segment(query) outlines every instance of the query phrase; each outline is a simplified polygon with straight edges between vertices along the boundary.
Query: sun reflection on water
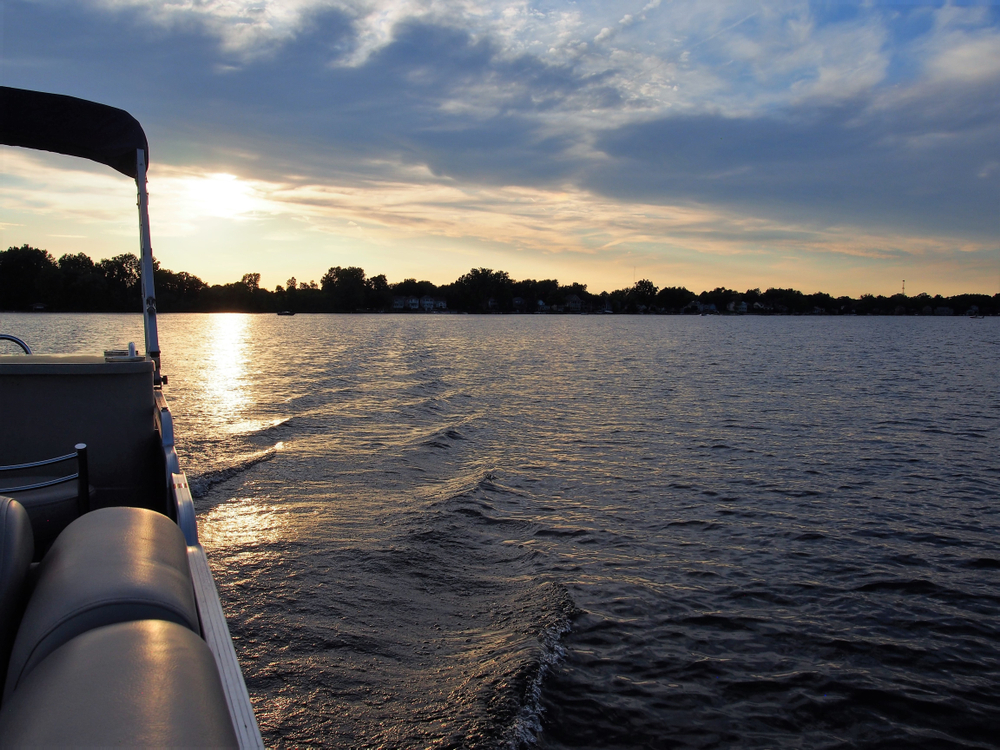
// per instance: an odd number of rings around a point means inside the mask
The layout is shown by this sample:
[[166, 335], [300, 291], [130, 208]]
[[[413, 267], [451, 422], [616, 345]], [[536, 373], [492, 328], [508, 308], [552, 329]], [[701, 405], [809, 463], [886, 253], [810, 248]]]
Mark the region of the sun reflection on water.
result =
[[204, 373], [205, 405], [215, 418], [218, 424], [231, 424], [246, 409], [251, 399], [247, 383], [247, 365], [248, 353], [247, 340], [249, 331], [248, 316], [241, 314], [212, 315], [206, 332], [208, 348]]
[[283, 522], [278, 512], [261, 498], [243, 497], [232, 499], [228, 502], [217, 505], [199, 518], [199, 531], [202, 543], [211, 548], [223, 539], [226, 549], [235, 550], [249, 546], [276, 544], [287, 531], [287, 524]]

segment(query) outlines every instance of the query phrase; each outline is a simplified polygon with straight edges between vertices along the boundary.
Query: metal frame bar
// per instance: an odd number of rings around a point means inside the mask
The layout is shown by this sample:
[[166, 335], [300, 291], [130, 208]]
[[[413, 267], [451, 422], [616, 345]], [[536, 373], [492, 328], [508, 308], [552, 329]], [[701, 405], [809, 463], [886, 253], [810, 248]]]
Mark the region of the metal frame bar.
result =
[[143, 149], [137, 149], [137, 168], [136, 179], [140, 232], [141, 283], [143, 301], [143, 311], [146, 353], [154, 362], [154, 385], [161, 385], [160, 369], [160, 350], [158, 339], [154, 282], [154, 272], [149, 221], [145, 155]]
[[189, 566], [191, 571], [204, 638], [215, 658], [234, 729], [241, 749], [256, 748], [263, 750], [264, 745], [234, 647], [204, 550], [198, 543], [187, 548]]
[[75, 446], [75, 453], [39, 461], [0, 467], [0, 472], [30, 469], [54, 464], [76, 459], [77, 463], [77, 472], [64, 476], [30, 484], [12, 487], [0, 487], [0, 493], [12, 493], [23, 492], [63, 484], [75, 480], [77, 484], [77, 496], [78, 514], [82, 515], [90, 510], [89, 469], [87, 459], [87, 444], [78, 442]]

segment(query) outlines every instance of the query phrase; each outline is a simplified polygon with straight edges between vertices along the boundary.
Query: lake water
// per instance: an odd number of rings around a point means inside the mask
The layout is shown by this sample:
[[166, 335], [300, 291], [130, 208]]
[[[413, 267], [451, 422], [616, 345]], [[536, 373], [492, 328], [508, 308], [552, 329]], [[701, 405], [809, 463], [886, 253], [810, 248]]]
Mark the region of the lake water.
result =
[[[184, 467], [196, 491], [200, 525], [266, 743], [270, 746], [630, 748], [998, 747], [1000, 726], [1000, 319], [741, 317], [163, 315], [160, 338]], [[39, 351], [96, 350], [143, 339], [138, 315], [1, 315], [0, 329], [23, 336]]]

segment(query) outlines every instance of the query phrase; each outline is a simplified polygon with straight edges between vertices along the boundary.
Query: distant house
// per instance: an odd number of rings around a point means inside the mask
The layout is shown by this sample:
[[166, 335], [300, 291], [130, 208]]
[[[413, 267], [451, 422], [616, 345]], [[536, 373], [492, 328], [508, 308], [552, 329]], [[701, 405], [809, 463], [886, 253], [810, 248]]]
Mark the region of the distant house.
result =
[[492, 296], [488, 300], [487, 306], [489, 311], [494, 312], [499, 310], [499, 303]]
[[420, 308], [420, 299], [415, 296], [410, 296], [407, 303], [408, 309], [414, 311], [418, 311]]
[[944, 306], [934, 308], [934, 315], [939, 316], [951, 316], [955, 314], [952, 308]]
[[442, 311], [447, 310], [447, 303], [445, 299], [440, 299], [436, 298], [434, 301], [434, 311]]
[[407, 299], [403, 296], [393, 296], [393, 311], [402, 311], [406, 309], [406, 305]]
[[420, 308], [425, 311], [433, 311], [435, 306], [435, 299], [429, 295], [424, 295], [420, 300]]
[[565, 311], [573, 313], [579, 313], [582, 309], [582, 301], [576, 294], [571, 294], [566, 297]]
[[521, 312], [525, 311], [526, 303], [524, 297], [514, 297], [512, 301], [513, 307], [516, 311]]
[[550, 308], [543, 300], [537, 300], [537, 312], [548, 312]]

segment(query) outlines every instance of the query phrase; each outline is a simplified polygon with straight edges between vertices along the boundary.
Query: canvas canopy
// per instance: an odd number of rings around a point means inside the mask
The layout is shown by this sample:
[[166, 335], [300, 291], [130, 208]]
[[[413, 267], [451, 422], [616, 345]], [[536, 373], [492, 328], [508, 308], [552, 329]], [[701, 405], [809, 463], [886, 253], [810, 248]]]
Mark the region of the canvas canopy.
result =
[[137, 149], [143, 149], [148, 163], [148, 144], [143, 129], [137, 120], [124, 110], [69, 96], [5, 87], [0, 87], [0, 143], [81, 157], [105, 164], [135, 179], [137, 172]]

